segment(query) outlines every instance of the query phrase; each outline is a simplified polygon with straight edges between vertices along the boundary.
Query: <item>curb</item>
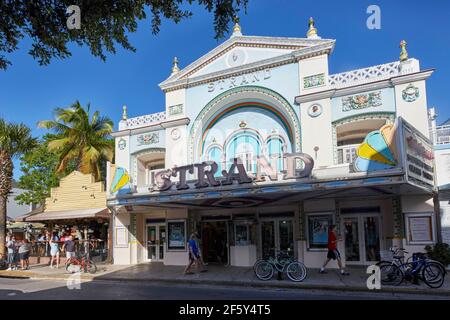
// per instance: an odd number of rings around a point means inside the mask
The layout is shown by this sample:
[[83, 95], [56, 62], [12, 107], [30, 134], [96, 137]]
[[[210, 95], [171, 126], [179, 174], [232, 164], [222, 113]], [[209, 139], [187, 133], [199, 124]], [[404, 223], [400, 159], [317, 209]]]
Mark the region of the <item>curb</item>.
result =
[[378, 290], [370, 290], [366, 288], [358, 286], [345, 286], [314, 284], [284, 284], [257, 282], [246, 282], [231, 280], [201, 280], [189, 279], [191, 280], [183, 279], [143, 279], [121, 278], [104, 277], [102, 278], [95, 278], [92, 280], [97, 281], [142, 282], [153, 282], [194, 284], [213, 285], [218, 285], [239, 287], [272, 288], [283, 288], [287, 289], [314, 290], [343, 291], [363, 292], [370, 293], [401, 293], [416, 294], [439, 295], [450, 296], [450, 290], [435, 291], [404, 288], [385, 288]]
[[[399, 288], [388, 287], [377, 290], [370, 290], [364, 287], [358, 286], [346, 286], [334, 285], [316, 284], [300, 283], [296, 284], [286, 283], [249, 282], [245, 282], [233, 280], [201, 280], [193, 279], [143, 278], [122, 278], [110, 277], [107, 275], [91, 276], [82, 275], [80, 280], [83, 282], [98, 281], [135, 282], [151, 282], [185, 284], [208, 285], [242, 287], [265, 288], [276, 288], [310, 290], [343, 291], [375, 293], [391, 293], [420, 294], [446, 296], [450, 296], [450, 290], [431, 289], [429, 288], [425, 289]], [[59, 277], [34, 274], [22, 275], [0, 274], [0, 278], [21, 279], [63, 281], [68, 280], [69, 274], [64, 274]]]

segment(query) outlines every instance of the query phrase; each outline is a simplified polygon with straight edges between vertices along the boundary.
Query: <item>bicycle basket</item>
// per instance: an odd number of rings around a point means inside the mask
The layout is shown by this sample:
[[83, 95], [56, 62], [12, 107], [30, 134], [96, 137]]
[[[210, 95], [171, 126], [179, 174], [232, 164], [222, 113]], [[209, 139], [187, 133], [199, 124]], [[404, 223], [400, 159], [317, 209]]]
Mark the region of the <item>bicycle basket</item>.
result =
[[394, 257], [394, 253], [392, 251], [388, 250], [382, 250], [384, 251], [380, 251], [380, 259], [384, 261], [391, 261], [395, 258], [392, 257]]

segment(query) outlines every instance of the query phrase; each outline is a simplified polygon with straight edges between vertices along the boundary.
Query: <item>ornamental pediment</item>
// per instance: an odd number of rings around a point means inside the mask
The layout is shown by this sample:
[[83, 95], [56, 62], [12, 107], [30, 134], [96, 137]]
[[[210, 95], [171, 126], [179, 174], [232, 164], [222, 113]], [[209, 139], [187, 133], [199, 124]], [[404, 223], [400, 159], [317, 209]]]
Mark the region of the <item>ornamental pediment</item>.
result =
[[292, 58], [292, 54], [305, 51], [313, 52], [315, 47], [319, 51], [330, 52], [334, 45], [334, 40], [318, 39], [288, 38], [254, 37], [246, 36], [237, 36], [231, 38], [223, 43], [192, 63], [171, 76], [159, 85], [164, 89], [174, 84], [193, 79], [213, 77], [219, 74], [236, 71], [249, 68], [253, 66], [258, 67], [265, 64], [269, 65], [272, 63], [286, 59]]

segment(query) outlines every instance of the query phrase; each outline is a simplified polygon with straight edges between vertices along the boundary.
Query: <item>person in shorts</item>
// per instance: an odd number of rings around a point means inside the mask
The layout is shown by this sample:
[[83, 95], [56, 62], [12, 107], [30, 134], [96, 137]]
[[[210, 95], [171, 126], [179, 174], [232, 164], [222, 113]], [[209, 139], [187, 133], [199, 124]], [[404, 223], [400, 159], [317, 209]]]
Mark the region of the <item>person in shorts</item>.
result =
[[[16, 255], [16, 243], [15, 236], [13, 235], [9, 237], [6, 244], [7, 250], [7, 257], [8, 271], [13, 270], [17, 270], [17, 263], [15, 255]], [[13, 266], [14, 264], [14, 268]]]
[[203, 272], [207, 271], [203, 266], [198, 246], [197, 245], [196, 237], [195, 233], [192, 233], [190, 239], [188, 243], [189, 249], [189, 262], [184, 271], [184, 274], [193, 274], [190, 270], [193, 264], [195, 263], [199, 272]]
[[72, 236], [67, 236], [69, 237], [65, 237], [65, 241], [63, 247], [62, 246], [62, 251], [65, 251], [67, 261], [71, 260], [70, 259], [75, 257], [75, 244], [73, 240]]
[[323, 274], [326, 273], [325, 268], [330, 261], [331, 260], [337, 260], [338, 265], [342, 275], [349, 275], [349, 273], [345, 271], [342, 265], [342, 263], [340, 253], [337, 248], [337, 243], [342, 239], [338, 239], [336, 235], [336, 225], [330, 225], [328, 235], [328, 243], [327, 247], [328, 249], [327, 258], [325, 262], [321, 268], [319, 272]]
[[50, 268], [53, 268], [53, 265], [56, 260], [56, 267], [58, 270], [59, 266], [59, 243], [59, 239], [55, 231], [53, 234], [50, 238], [49, 242], [50, 248], [51, 261], [50, 262]]
[[18, 250], [20, 261], [22, 271], [23, 270], [28, 270], [29, 268], [29, 256], [31, 249], [31, 245], [28, 239], [24, 239]]

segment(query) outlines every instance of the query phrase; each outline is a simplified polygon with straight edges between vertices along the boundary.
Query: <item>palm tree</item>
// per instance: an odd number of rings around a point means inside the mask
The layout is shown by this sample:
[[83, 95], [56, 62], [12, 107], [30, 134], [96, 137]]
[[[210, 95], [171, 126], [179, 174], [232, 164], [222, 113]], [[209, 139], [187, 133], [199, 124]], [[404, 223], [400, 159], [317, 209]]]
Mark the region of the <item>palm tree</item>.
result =
[[32, 137], [30, 128], [23, 124], [16, 124], [8, 123], [3, 119], [0, 118], [0, 253], [5, 254], [6, 227], [7, 211], [7, 204], [8, 196], [12, 189], [13, 169], [13, 159], [21, 155], [30, 151], [37, 146], [37, 139]]
[[58, 108], [54, 109], [55, 120], [45, 120], [38, 123], [39, 127], [48, 129], [54, 132], [48, 136], [48, 147], [49, 151], [58, 153], [59, 159], [59, 164], [57, 169], [57, 173], [63, 173], [69, 164], [75, 162], [75, 166], [77, 170], [85, 174], [92, 173], [97, 182], [100, 178], [100, 164], [103, 160], [112, 161], [114, 153], [114, 142], [111, 136], [113, 129], [113, 123], [108, 117], [100, 116], [98, 111], [94, 112], [90, 119], [90, 103], [85, 110], [77, 100], [76, 102], [66, 109]]

